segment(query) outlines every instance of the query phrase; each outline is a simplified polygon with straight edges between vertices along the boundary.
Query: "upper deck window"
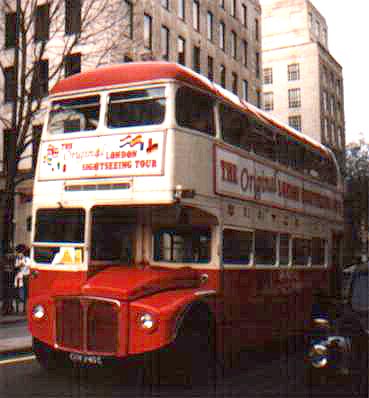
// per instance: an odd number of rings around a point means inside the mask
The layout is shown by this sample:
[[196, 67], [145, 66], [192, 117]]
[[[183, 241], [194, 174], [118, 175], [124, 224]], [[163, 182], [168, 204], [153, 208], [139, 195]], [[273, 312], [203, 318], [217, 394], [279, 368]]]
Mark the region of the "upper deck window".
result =
[[165, 115], [165, 87], [156, 87], [123, 92], [114, 93], [110, 94], [108, 109], [108, 119], [107, 123], [109, 128], [116, 128], [140, 126], [151, 125], [155, 125], [163, 123]]
[[176, 99], [176, 117], [177, 123], [181, 126], [196, 130], [213, 136], [215, 134], [214, 119], [214, 100], [209, 96], [194, 90], [187, 87], [180, 87], [177, 92]]
[[48, 131], [52, 134], [61, 134], [96, 130], [98, 124], [100, 108], [100, 96], [90, 96], [88, 97], [57, 100], [52, 102], [48, 125]]

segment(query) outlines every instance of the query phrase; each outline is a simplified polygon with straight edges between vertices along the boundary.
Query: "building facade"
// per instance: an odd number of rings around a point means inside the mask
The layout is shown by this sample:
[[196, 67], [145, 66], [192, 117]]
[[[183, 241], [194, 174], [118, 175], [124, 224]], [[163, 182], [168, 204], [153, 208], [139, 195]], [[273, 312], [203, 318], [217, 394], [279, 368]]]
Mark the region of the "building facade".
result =
[[[57, 80], [66, 76], [110, 63], [152, 60], [166, 60], [183, 64], [206, 76], [255, 105], [261, 105], [261, 10], [259, 0], [86, 0], [51, 0], [14, 1], [0, 10], [2, 25], [0, 43], [0, 60], [2, 71], [0, 85], [3, 96], [0, 106], [0, 158], [1, 172], [0, 189], [4, 194], [7, 161], [10, 151], [10, 145], [14, 145], [14, 127], [12, 120], [15, 98], [17, 98], [18, 120], [29, 126], [27, 134], [21, 133], [16, 137], [19, 158], [18, 169], [19, 182], [16, 186], [14, 228], [15, 243], [30, 243], [32, 192], [32, 176], [36, 163], [38, 144], [44, 116], [44, 99]], [[8, 204], [0, 198], [0, 235], [3, 236], [2, 213]], [[18, 2], [21, 12], [17, 13], [16, 6]], [[22, 29], [16, 30], [17, 25], [22, 24]]]
[[342, 68], [329, 52], [328, 45], [328, 27], [324, 18], [309, 0], [261, 0], [262, 12], [263, 99], [263, 108], [288, 124], [331, 148], [336, 154], [342, 165], [344, 161], [345, 135], [344, 101]]

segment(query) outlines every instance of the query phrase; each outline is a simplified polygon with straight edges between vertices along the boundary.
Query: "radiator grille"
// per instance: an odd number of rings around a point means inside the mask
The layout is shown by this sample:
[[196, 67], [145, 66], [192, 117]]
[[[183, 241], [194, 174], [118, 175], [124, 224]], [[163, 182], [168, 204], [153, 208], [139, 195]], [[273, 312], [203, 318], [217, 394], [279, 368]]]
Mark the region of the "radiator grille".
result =
[[63, 298], [56, 301], [56, 339], [57, 343], [60, 348], [77, 350], [77, 351], [110, 354], [115, 354], [118, 350], [118, 340], [119, 326], [118, 321], [119, 307], [115, 302], [111, 302], [88, 298]]

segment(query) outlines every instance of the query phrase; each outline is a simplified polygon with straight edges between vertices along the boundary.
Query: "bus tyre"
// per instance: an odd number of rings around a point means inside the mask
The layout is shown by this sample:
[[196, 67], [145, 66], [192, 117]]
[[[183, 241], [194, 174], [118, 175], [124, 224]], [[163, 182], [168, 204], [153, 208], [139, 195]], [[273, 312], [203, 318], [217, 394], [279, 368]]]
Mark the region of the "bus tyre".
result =
[[33, 347], [33, 351], [41, 367], [50, 372], [54, 372], [62, 370], [67, 368], [72, 365], [63, 352], [59, 352], [55, 350], [51, 347], [37, 339], [33, 337], [33, 341], [32, 343]]
[[210, 381], [212, 382], [217, 376], [218, 368], [216, 359], [215, 342], [215, 333], [214, 320], [211, 314], [201, 306], [196, 306], [188, 315], [184, 321], [176, 339], [173, 345], [173, 353], [176, 360], [176, 366], [174, 370], [178, 376], [182, 376], [183, 381], [187, 384], [206, 384]]

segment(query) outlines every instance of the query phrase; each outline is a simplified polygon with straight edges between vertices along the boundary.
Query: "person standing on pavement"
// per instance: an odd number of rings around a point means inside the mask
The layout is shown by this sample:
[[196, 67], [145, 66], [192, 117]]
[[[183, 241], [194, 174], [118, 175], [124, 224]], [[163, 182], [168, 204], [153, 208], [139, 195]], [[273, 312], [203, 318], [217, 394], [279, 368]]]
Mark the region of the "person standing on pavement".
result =
[[28, 282], [30, 271], [30, 265], [29, 248], [23, 244], [17, 245], [15, 250], [16, 254], [15, 267], [17, 272], [15, 278], [14, 282], [14, 286], [19, 289], [19, 296], [21, 300], [24, 304], [24, 308], [25, 310], [28, 296]]

